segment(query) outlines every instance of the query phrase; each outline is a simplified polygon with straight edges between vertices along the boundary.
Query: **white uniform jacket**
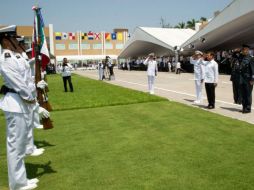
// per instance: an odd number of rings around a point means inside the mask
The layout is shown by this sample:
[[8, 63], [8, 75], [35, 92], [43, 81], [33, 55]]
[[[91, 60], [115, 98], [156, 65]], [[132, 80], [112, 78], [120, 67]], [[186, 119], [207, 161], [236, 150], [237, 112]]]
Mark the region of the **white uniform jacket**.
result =
[[190, 63], [194, 65], [194, 80], [200, 80], [200, 81], [205, 78], [205, 69], [203, 64], [202, 63], [201, 59], [195, 60], [191, 57], [190, 59]]
[[156, 74], [158, 70], [157, 61], [153, 60], [149, 60], [149, 58], [148, 58], [144, 61], [144, 65], [147, 65], [147, 75], [150, 76], [155, 76], [155, 72]]
[[24, 113], [30, 113], [29, 104], [25, 103], [24, 100], [32, 101], [35, 99], [34, 98], [24, 79], [21, 74], [23, 71], [20, 70], [20, 66], [18, 61], [16, 57], [11, 50], [4, 50], [3, 53], [0, 58], [0, 72], [4, 79], [4, 85], [11, 89], [12, 89], [17, 93], [7, 93], [4, 97], [0, 99], [0, 109], [7, 112]]
[[16, 57], [19, 56], [21, 57], [19, 58], [18, 58], [20, 70], [22, 70], [22, 75], [24, 78], [24, 79], [30, 90], [34, 96], [34, 98], [36, 94], [36, 90], [34, 78], [32, 75], [32, 71], [29, 63], [24, 56], [19, 54], [20, 53], [15, 53]]
[[207, 83], [218, 83], [218, 65], [216, 61], [212, 60], [210, 61], [202, 61], [202, 63], [205, 67], [205, 77], [204, 82]]

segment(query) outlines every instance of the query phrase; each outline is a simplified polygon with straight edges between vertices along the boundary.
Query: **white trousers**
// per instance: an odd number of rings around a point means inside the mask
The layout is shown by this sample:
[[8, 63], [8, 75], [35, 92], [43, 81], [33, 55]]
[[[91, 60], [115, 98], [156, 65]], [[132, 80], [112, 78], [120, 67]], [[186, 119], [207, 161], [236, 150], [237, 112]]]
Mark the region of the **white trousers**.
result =
[[39, 106], [36, 106], [33, 110], [31, 114], [31, 117], [29, 118], [28, 125], [28, 134], [27, 139], [26, 154], [28, 155], [33, 153], [34, 149], [38, 148], [34, 145], [34, 135], [33, 131], [35, 127], [36, 128], [39, 127], [40, 123], [39, 114]]
[[195, 80], [196, 94], [196, 100], [202, 102], [202, 87], [203, 83], [201, 83], [201, 80]]
[[27, 138], [28, 134], [29, 118], [30, 114], [17, 113], [5, 112], [7, 128], [7, 156], [8, 170], [9, 186], [11, 190], [15, 190], [19, 189], [19, 188], [27, 185], [27, 178], [24, 160], [26, 150]]
[[102, 68], [98, 68], [99, 76], [99, 80], [103, 80], [103, 74], [104, 72]]
[[148, 90], [150, 94], [154, 94], [154, 86], [155, 76], [149, 76], [148, 74]]

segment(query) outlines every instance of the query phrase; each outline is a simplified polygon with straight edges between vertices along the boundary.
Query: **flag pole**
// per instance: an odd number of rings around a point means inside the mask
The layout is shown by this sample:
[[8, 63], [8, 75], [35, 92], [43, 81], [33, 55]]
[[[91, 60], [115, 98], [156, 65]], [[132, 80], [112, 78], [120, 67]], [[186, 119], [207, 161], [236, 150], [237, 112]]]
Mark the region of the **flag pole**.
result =
[[[33, 9], [35, 14], [34, 19], [34, 34], [33, 38], [34, 42], [35, 62], [35, 84], [42, 80], [41, 72], [42, 64], [42, 57], [41, 52], [40, 52], [42, 47], [41, 46], [42, 39], [41, 38], [43, 34], [41, 22], [40, 8], [36, 6], [33, 6], [32, 11]], [[37, 99], [40, 106], [49, 111], [52, 109], [48, 101], [48, 99], [46, 91], [39, 88], [37, 88]], [[51, 120], [49, 119], [51, 118], [42, 118], [42, 122], [44, 130], [45, 129], [49, 129], [53, 128], [53, 125]], [[40, 19], [39, 17], [40, 15]]]

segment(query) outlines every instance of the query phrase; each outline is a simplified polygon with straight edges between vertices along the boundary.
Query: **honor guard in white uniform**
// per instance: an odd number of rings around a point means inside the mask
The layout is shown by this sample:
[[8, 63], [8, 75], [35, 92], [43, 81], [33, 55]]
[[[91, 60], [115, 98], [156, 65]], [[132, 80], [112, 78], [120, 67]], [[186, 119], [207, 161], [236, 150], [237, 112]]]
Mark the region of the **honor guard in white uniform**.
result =
[[144, 65], [147, 65], [147, 69], [148, 81], [148, 89], [150, 94], [154, 94], [154, 86], [155, 76], [157, 76], [158, 69], [157, 60], [156, 62], [154, 53], [150, 53], [152, 54], [149, 54], [147, 59], [144, 61]]
[[103, 80], [104, 68], [104, 66], [101, 60], [98, 64], [98, 68], [99, 80]]
[[8, 174], [9, 184], [10, 190], [28, 190], [36, 188], [37, 186], [38, 179], [34, 179], [28, 180], [27, 178], [24, 160], [26, 149], [28, 130], [30, 119], [31, 111], [30, 109], [31, 105], [35, 104], [36, 102], [31, 92], [22, 75], [20, 68], [19, 62], [13, 52], [16, 50], [12, 40], [17, 40], [12, 36], [16, 36], [16, 26], [13, 26], [0, 29], [0, 43], [3, 49], [3, 52], [0, 58], [0, 72], [3, 78], [4, 82], [4, 86], [2, 86], [1, 91], [5, 96], [0, 100], [0, 108], [4, 111], [6, 119], [7, 129], [7, 152]]
[[[39, 118], [39, 110], [45, 114], [49, 117], [49, 112], [43, 108], [39, 107], [39, 103], [37, 103], [31, 106], [31, 115], [28, 130], [28, 143], [26, 149], [26, 155], [37, 156], [43, 154], [44, 150], [43, 148], [37, 148], [34, 144], [34, 140], [33, 129], [39, 125], [40, 127]], [[34, 78], [32, 75], [32, 71], [29, 62], [27, 61], [28, 57], [25, 51], [25, 47], [23, 43], [22, 39], [19, 38], [19, 44], [17, 44], [18, 48], [16, 49], [21, 53], [16, 53], [16, 56], [20, 64], [21, 65], [19, 65], [24, 74], [23, 73], [24, 79], [29, 88], [32, 93], [33, 97], [36, 99], [37, 93], [36, 95], [36, 90]], [[42, 80], [43, 81], [38, 82], [38, 86], [42, 86], [44, 89], [47, 84], [46, 82]], [[40, 85], [44, 83], [44, 86]]]
[[214, 55], [216, 55], [212, 52], [208, 52], [206, 55], [205, 60], [201, 61], [203, 62], [201, 63], [205, 65], [205, 80], [204, 78], [206, 92], [207, 94], [208, 104], [207, 108], [210, 109], [214, 109], [215, 107], [215, 88], [217, 87], [218, 81], [218, 65], [216, 61], [214, 59]]
[[199, 104], [202, 103], [202, 89], [204, 78], [204, 65], [202, 63], [201, 58], [203, 54], [201, 51], [196, 51], [194, 55], [190, 58], [190, 63], [193, 64], [194, 68], [194, 77], [196, 92], [196, 100], [194, 102], [195, 104]]

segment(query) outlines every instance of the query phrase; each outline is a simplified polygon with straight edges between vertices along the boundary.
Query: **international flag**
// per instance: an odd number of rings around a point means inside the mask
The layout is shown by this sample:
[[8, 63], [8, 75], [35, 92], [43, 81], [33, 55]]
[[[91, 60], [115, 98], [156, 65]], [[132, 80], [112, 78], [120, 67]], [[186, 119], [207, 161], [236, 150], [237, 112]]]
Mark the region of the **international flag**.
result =
[[82, 33], [81, 35], [81, 39], [84, 40], [88, 40], [88, 38], [87, 33]]
[[101, 34], [99, 33], [94, 33], [94, 39], [96, 40], [100, 40], [101, 38]]
[[112, 33], [111, 36], [112, 40], [116, 40], [117, 38], [117, 37], [116, 33]]
[[117, 34], [117, 40], [122, 41], [123, 39], [123, 33], [119, 32]]
[[94, 39], [94, 35], [93, 32], [89, 31], [88, 36], [88, 40], [93, 40]]
[[62, 33], [60, 32], [55, 32], [55, 39], [57, 40], [61, 40], [62, 38]]
[[68, 34], [66, 33], [62, 33], [62, 40], [67, 40], [68, 38]]
[[105, 39], [107, 40], [111, 40], [111, 34], [109, 33], [105, 33]]
[[[50, 58], [48, 49], [45, 35], [44, 30], [44, 22], [41, 13], [41, 9], [37, 7], [33, 7], [33, 9], [35, 12], [34, 22], [33, 37], [33, 41], [32, 45], [33, 49], [33, 54], [35, 57], [35, 46], [36, 44], [39, 48], [39, 52], [41, 56], [41, 61], [42, 71], [45, 71], [47, 65], [50, 61]], [[61, 35], [60, 36], [61, 38]]]
[[75, 40], [75, 33], [69, 33], [69, 40]]

